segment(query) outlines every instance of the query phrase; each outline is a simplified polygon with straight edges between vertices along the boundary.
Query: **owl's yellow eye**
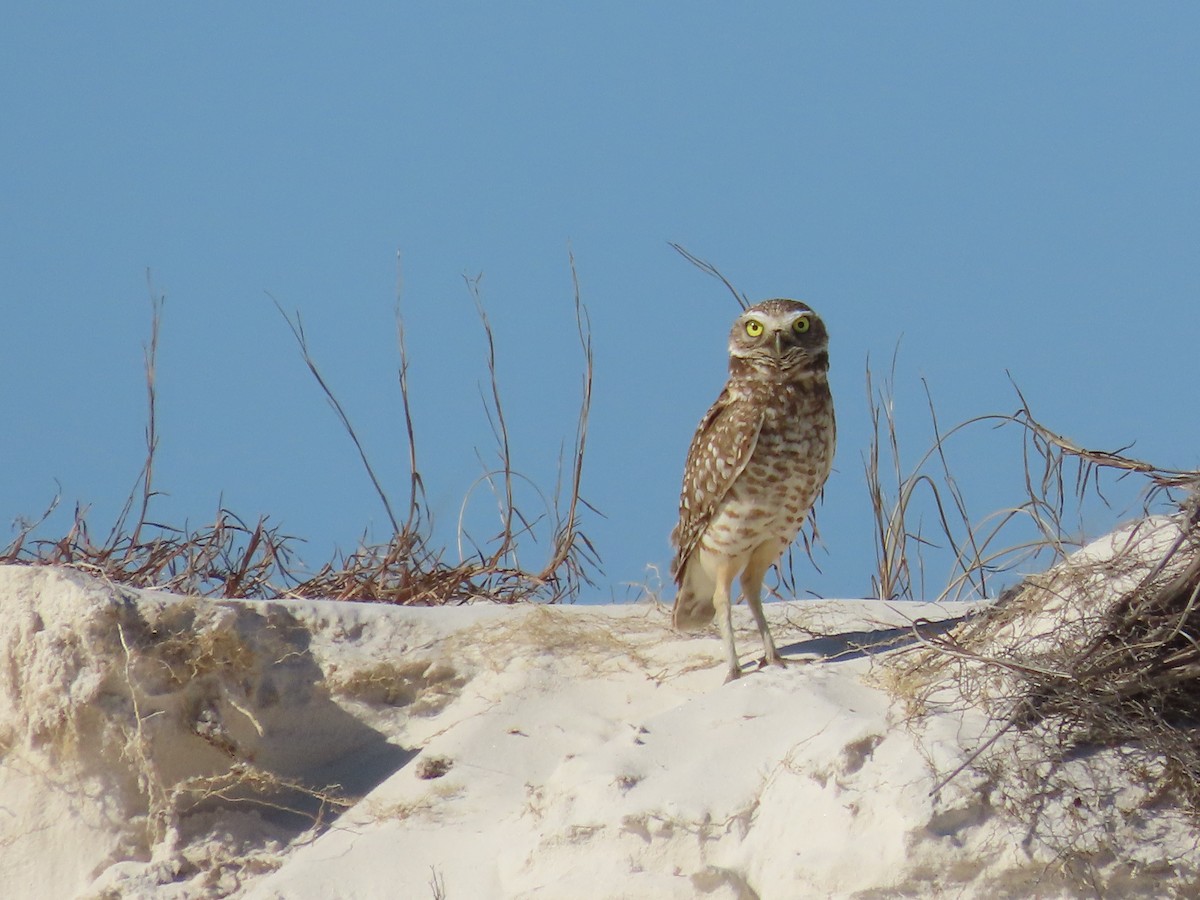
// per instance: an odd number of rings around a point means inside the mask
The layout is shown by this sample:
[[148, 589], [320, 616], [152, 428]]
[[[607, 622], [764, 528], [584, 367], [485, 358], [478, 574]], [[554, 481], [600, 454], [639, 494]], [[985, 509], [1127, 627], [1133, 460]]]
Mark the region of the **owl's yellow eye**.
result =
[[752, 319], [745, 324], [745, 330], [748, 336], [753, 337], [758, 337], [764, 332], [764, 326], [760, 321]]
[[801, 316], [794, 321], [793, 328], [794, 332], [798, 334], [805, 334], [810, 330], [811, 322], [807, 316]]

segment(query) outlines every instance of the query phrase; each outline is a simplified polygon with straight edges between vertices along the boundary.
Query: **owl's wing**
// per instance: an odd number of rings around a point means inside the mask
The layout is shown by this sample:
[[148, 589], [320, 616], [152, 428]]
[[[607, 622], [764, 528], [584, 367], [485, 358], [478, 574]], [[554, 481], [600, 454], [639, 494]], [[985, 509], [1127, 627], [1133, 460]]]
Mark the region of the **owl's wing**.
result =
[[685, 466], [685, 475], [680, 501], [680, 520], [672, 534], [672, 543], [678, 548], [672, 566], [672, 573], [677, 583], [681, 585], [685, 566], [720, 504], [737, 478], [744, 470], [754, 450], [763, 422], [763, 405], [735, 397], [726, 387], [702, 421], [692, 441]]

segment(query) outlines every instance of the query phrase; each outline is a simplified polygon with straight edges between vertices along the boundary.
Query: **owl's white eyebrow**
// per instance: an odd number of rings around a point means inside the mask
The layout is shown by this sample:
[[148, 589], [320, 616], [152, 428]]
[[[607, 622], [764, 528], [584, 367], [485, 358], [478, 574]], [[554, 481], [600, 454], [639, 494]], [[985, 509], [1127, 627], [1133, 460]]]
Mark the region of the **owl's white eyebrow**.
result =
[[788, 324], [797, 319], [811, 316], [812, 312], [803, 312], [784, 318], [768, 315], [757, 314], [740, 317], [740, 322], [758, 321], [765, 324], [769, 323], [784, 324]]

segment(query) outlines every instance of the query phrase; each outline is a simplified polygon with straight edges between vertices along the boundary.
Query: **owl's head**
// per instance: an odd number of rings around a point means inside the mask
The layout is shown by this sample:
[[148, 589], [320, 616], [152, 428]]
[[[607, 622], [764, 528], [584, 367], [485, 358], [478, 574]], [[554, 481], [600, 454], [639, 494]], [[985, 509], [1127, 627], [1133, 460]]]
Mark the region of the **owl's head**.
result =
[[828, 335], [822, 319], [804, 303], [788, 299], [771, 299], [754, 305], [741, 314], [733, 325], [729, 340], [730, 368], [733, 374], [754, 373], [777, 379], [789, 379], [809, 373], [828, 371]]

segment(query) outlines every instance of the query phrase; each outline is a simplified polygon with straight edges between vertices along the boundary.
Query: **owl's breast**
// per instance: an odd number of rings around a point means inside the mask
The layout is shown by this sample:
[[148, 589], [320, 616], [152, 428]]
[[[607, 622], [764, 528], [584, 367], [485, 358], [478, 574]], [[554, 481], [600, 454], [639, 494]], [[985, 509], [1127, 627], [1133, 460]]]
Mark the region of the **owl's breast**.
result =
[[776, 540], [784, 546], [794, 540], [831, 470], [835, 446], [835, 428], [832, 405], [827, 391], [822, 393], [796, 392], [766, 409], [751, 457], [718, 506], [704, 537], [704, 544], [724, 554], [740, 554], [767, 540]]

